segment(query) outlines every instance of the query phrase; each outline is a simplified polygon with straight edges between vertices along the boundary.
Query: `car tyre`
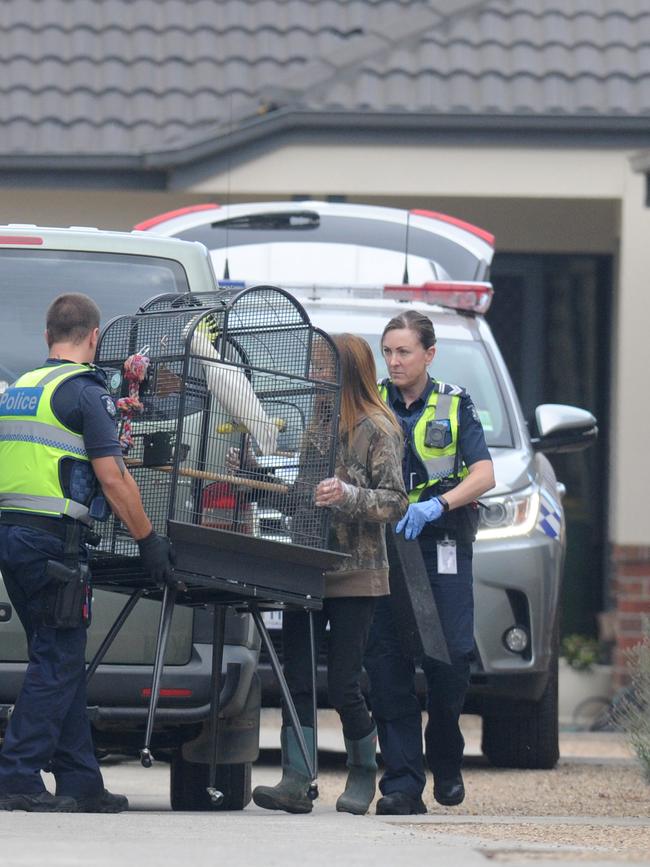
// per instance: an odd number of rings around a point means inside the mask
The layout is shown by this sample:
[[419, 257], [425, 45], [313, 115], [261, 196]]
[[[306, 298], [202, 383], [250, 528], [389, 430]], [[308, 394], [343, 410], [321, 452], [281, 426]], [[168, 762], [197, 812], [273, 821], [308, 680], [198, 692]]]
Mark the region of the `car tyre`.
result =
[[511, 701], [503, 700], [498, 715], [483, 715], [482, 751], [493, 766], [505, 768], [538, 769], [553, 769], [559, 758], [558, 697], [558, 659], [556, 653], [551, 664], [548, 681], [541, 698], [535, 702]]
[[183, 759], [182, 748], [175, 751], [171, 759], [170, 790], [171, 805], [173, 810], [182, 811], [211, 811], [242, 810], [250, 803], [252, 795], [251, 776], [252, 763], [248, 762], [239, 764], [218, 764], [215, 788], [223, 793], [224, 797], [220, 804], [215, 805], [208, 796], [206, 789], [208, 785], [209, 765], [189, 762]]

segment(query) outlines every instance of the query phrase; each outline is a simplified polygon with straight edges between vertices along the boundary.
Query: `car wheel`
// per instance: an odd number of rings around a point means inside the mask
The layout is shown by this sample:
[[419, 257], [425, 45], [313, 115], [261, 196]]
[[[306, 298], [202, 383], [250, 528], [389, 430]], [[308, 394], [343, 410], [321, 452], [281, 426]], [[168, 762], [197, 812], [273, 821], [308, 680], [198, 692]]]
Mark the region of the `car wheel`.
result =
[[251, 763], [217, 765], [217, 771], [215, 788], [224, 794], [223, 801], [217, 805], [212, 802], [206, 791], [208, 785], [209, 765], [192, 763], [185, 760], [182, 755], [182, 749], [177, 749], [171, 759], [170, 792], [172, 809], [182, 811], [208, 811], [243, 810], [251, 799]]
[[493, 766], [506, 768], [551, 769], [556, 765], [559, 758], [558, 699], [558, 661], [556, 653], [552, 662], [546, 687], [540, 699], [536, 702], [511, 701], [503, 700], [498, 715], [483, 715], [482, 751]]

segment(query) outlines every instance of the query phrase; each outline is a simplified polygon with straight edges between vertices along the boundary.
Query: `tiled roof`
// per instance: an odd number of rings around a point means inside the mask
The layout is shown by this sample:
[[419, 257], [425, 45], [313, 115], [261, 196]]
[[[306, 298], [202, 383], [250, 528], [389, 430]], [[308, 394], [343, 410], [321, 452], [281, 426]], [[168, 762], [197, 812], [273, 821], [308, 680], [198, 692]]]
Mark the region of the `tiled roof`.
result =
[[367, 117], [402, 111], [425, 117], [524, 117], [647, 118], [650, 130], [650, 2], [644, 0], [486, 0], [479, 2], [458, 0], [199, 0], [5, 0], [0, 5], [0, 52], [3, 74], [0, 83], [0, 155], [37, 158], [60, 154], [93, 157], [171, 153], [200, 140], [214, 140], [248, 124], [295, 112], [338, 113]]

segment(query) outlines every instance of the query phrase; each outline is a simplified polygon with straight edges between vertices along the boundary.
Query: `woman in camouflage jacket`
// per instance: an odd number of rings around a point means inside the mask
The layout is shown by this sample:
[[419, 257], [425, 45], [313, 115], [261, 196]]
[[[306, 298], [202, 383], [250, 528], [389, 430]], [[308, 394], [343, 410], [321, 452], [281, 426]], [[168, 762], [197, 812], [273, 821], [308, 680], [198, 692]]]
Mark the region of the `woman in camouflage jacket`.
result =
[[[408, 502], [402, 476], [403, 436], [393, 416], [380, 399], [377, 391], [375, 364], [370, 346], [360, 337], [345, 334], [334, 338], [341, 362], [341, 410], [335, 476], [320, 482], [316, 488], [315, 505], [331, 509], [330, 547], [350, 556], [339, 568], [327, 574], [323, 609], [314, 615], [317, 646], [321, 643], [329, 624], [328, 657], [328, 699], [341, 718], [348, 759], [349, 772], [345, 790], [337, 802], [337, 811], [365, 814], [374, 797], [376, 772], [376, 730], [360, 687], [364, 652], [377, 598], [389, 594], [385, 523], [399, 520], [406, 511]], [[301, 612], [285, 612], [283, 623], [284, 669], [308, 746], [313, 746], [314, 734], [311, 689], [311, 658], [308, 614]], [[297, 813], [311, 812], [312, 802], [307, 795], [310, 779], [285, 708], [283, 712], [282, 745], [283, 778], [275, 787], [258, 786], [252, 794], [257, 806]], [[305, 448], [314, 448], [317, 444], [308, 439]], [[299, 506], [294, 521], [299, 520]]]

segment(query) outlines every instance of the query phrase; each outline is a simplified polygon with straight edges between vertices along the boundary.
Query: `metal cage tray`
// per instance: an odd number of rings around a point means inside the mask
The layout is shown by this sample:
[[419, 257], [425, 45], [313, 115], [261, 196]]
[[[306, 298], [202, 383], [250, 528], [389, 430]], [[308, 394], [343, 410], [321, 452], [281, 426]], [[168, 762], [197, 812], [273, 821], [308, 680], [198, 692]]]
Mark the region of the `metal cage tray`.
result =
[[[221, 601], [233, 604], [253, 599], [264, 607], [288, 606], [319, 607], [324, 593], [324, 572], [346, 559], [347, 555], [329, 551], [315, 550], [296, 545], [209, 528], [198, 527], [180, 522], [169, 522], [169, 536], [174, 545], [176, 575], [187, 587], [178, 593], [177, 604], [198, 605]], [[156, 586], [143, 571], [138, 558], [99, 551], [90, 555], [94, 587], [127, 595], [140, 588], [145, 589], [147, 598], [160, 599], [163, 590]]]
[[260, 592], [286, 592], [302, 597], [323, 598], [325, 586], [324, 572], [332, 569], [349, 556], [331, 551], [313, 549], [294, 544], [212, 528], [197, 526], [176, 521], [168, 521], [168, 532], [174, 548], [177, 569], [183, 572], [216, 577], [260, 588]]

